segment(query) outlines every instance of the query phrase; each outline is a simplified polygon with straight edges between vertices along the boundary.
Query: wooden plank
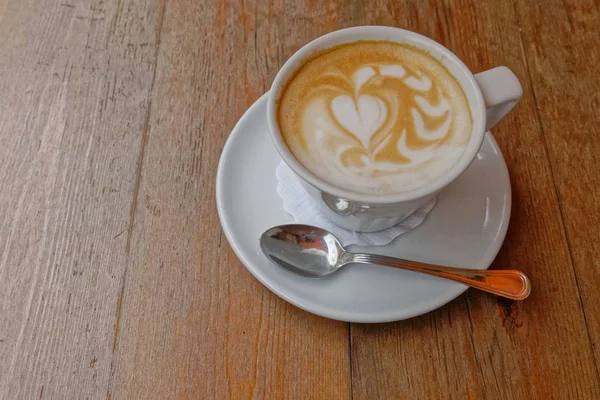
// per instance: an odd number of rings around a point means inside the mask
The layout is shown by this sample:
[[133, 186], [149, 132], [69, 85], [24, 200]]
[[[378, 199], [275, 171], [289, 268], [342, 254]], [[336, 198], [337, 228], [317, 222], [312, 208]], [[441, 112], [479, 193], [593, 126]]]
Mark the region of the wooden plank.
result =
[[166, 3], [148, 133], [146, 137], [131, 247], [131, 258], [124, 290], [113, 382], [109, 392], [111, 398], [305, 398], [311, 394], [325, 398], [348, 398], [350, 389], [348, 325], [314, 316], [295, 308], [272, 294], [255, 280], [236, 259], [222, 234], [214, 202], [215, 174], [221, 148], [234, 124], [248, 106], [264, 92], [280, 65], [299, 45], [331, 28], [323, 22], [317, 26], [292, 21], [294, 9], [307, 18], [312, 17], [303, 4], [276, 2], [214, 2], [179, 1]]
[[568, 1], [550, 1], [543, 4], [521, 1], [516, 2], [518, 15], [522, 22], [525, 52], [528, 63], [542, 129], [547, 147], [561, 207], [560, 214], [564, 221], [592, 347], [594, 351], [597, 371], [600, 364], [600, 295], [596, 283], [600, 281], [600, 116], [600, 96], [597, 89], [600, 85], [600, 9], [597, 2], [584, 0]]
[[0, 206], [0, 399], [69, 398], [100, 398], [106, 394], [113, 352], [115, 312], [126, 263], [126, 245], [141, 134], [147, 112], [149, 89], [154, 67], [156, 42], [154, 33], [158, 12], [155, 2], [124, 3], [118, 0], [68, 0], [57, 2], [25, 0], [16, 2], [0, 2]]
[[[588, 338], [553, 181], [552, 172], [540, 126], [519, 31], [521, 25], [511, 2], [458, 1], [452, 3], [400, 1], [373, 5], [357, 23], [395, 25], [426, 34], [450, 48], [474, 71], [481, 71], [497, 65], [507, 65], [520, 77], [525, 91], [523, 100], [513, 113], [493, 131], [508, 163], [513, 189], [513, 213], [507, 239], [494, 266], [498, 268], [514, 267], [524, 270], [533, 280], [533, 294], [524, 302], [502, 301], [488, 295], [472, 291], [443, 308], [414, 320], [381, 326], [353, 325], [351, 329], [353, 386], [354, 399], [381, 398], [600, 398], [598, 378]], [[554, 93], [557, 99], [571, 97], [562, 84]], [[523, 41], [532, 47], [537, 38], [524, 36]], [[548, 53], [553, 51], [548, 42]]]
[[[600, 13], [592, 0], [554, 0], [538, 5], [526, 1], [386, 2], [330, 2], [324, 7], [308, 1], [232, 2], [83, 0], [58, 2], [26, 1], [0, 3], [0, 312], [0, 398], [280, 398], [401, 398], [600, 398], [598, 373], [600, 322], [599, 295], [592, 284], [598, 280], [598, 142], [598, 63], [600, 59], [597, 29]], [[535, 292], [523, 303], [506, 302], [471, 291], [440, 310], [413, 320], [387, 325], [353, 325], [351, 329], [352, 366], [349, 359], [347, 325], [312, 316], [276, 298], [251, 277], [231, 252], [221, 232], [214, 204], [214, 173], [225, 138], [241, 114], [267, 87], [285, 58], [307, 41], [336, 28], [361, 24], [388, 24], [419, 31], [449, 46], [476, 72], [502, 63], [512, 68], [524, 83], [525, 97], [516, 111], [494, 131], [509, 164], [514, 190], [513, 216], [507, 240], [495, 265], [520, 267], [532, 277]]]

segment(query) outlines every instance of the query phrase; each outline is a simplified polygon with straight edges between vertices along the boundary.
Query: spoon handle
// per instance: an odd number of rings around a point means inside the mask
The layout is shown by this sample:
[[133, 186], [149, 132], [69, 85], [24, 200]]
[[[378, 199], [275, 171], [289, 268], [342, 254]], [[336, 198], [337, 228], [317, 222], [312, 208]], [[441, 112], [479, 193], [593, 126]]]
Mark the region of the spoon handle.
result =
[[500, 296], [516, 300], [523, 300], [531, 293], [531, 285], [529, 279], [524, 273], [514, 270], [478, 270], [447, 267], [406, 260], [381, 255], [367, 254], [353, 254], [351, 262], [369, 264], [373, 264], [413, 271], [456, 281], [475, 288]]

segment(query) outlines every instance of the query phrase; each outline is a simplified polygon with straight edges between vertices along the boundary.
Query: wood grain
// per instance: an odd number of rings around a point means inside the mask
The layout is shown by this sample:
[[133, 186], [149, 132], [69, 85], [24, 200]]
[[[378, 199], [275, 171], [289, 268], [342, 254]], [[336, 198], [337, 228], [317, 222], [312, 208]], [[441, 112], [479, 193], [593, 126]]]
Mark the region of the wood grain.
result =
[[152, 26], [156, 24], [158, 8], [150, 1], [127, 7], [118, 1], [49, 2], [33, 1], [3, 2], [0, 11], [0, 183], [0, 399], [67, 398], [98, 398], [108, 386], [115, 331], [115, 310], [126, 265], [126, 245], [140, 136], [146, 117], [156, 44]]
[[600, 366], [600, 316], [598, 310], [600, 295], [596, 283], [600, 281], [600, 161], [600, 93], [597, 89], [600, 85], [600, 6], [592, 1], [551, 1], [542, 6], [519, 0], [517, 7], [519, 18], [523, 23], [523, 36], [535, 39], [524, 42], [524, 48], [545, 143], [547, 148], [560, 206], [560, 215], [566, 227], [566, 232], [592, 348], [595, 354], [597, 374]]
[[113, 381], [109, 390], [110, 398], [302, 398], [307, 393], [317, 393], [325, 398], [348, 398], [350, 391], [348, 325], [313, 316], [285, 303], [259, 284], [243, 267], [232, 252], [222, 234], [214, 202], [215, 174], [221, 149], [236, 120], [266, 89], [268, 75], [276, 70], [296, 45], [308, 39], [305, 32], [295, 30], [281, 37], [266, 30], [269, 16], [285, 14], [278, 9], [269, 9], [260, 2], [205, 4], [190, 2], [170, 2], [165, 5], [149, 126], [145, 141], [131, 246], [131, 256], [124, 289]]
[[[600, 11], [594, 0], [551, 0], [541, 3], [518, 0], [395, 1], [227, 0], [130, 0], [0, 1], [0, 286], [0, 399], [322, 398], [327, 399], [465, 398], [474, 399], [600, 399], [600, 294], [594, 286], [600, 278], [599, 161]], [[227, 136], [240, 116], [269, 86], [279, 67], [303, 44], [329, 31], [366, 23], [397, 26], [425, 34], [452, 49], [474, 72], [505, 64], [516, 72], [525, 87], [522, 103], [493, 131], [509, 165], [513, 188], [513, 213], [507, 239], [493, 267], [521, 268], [533, 279], [533, 294], [525, 302], [512, 302], [471, 291], [438, 310], [410, 321], [379, 325], [346, 324], [313, 316], [282, 301], [257, 282], [237, 260], [221, 231], [214, 201], [215, 175], [219, 156]]]

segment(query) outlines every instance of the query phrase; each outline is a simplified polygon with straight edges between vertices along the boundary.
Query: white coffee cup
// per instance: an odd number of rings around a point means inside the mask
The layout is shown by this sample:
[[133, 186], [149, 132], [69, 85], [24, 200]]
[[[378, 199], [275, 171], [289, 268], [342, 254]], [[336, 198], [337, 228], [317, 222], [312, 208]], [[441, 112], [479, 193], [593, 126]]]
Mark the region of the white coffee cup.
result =
[[[282, 159], [297, 176], [308, 193], [318, 204], [325, 215], [339, 226], [353, 231], [371, 232], [389, 228], [402, 220], [416, 209], [425, 204], [456, 179], [467, 169], [480, 149], [485, 133], [511, 110], [519, 100], [522, 94], [521, 84], [513, 72], [506, 67], [499, 67], [473, 75], [460, 59], [449, 50], [431, 39], [416, 33], [394, 27], [374, 26], [362, 26], [339, 30], [317, 38], [300, 49], [285, 63], [276, 76], [269, 93], [267, 116], [270, 133], [273, 143]], [[342, 44], [356, 42], [361, 40], [380, 41], [388, 41], [408, 44], [425, 50], [439, 61], [458, 81], [467, 97], [473, 121], [473, 130], [467, 147], [459, 161], [446, 172], [434, 180], [413, 190], [389, 194], [370, 194], [358, 193], [335, 186], [317, 177], [303, 166], [294, 156], [284, 141], [277, 120], [277, 104], [285, 85], [306, 58], [318, 51]]]

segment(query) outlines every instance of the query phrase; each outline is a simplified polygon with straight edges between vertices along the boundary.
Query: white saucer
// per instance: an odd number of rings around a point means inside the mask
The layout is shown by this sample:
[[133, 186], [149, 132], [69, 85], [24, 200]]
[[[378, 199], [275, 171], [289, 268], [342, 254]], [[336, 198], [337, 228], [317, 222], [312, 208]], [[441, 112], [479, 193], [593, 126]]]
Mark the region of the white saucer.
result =
[[[295, 222], [283, 209], [282, 201], [278, 195], [275, 171], [280, 159], [270, 140], [266, 120], [266, 93], [244, 114], [233, 130], [223, 150], [218, 169], [216, 191], [219, 216], [226, 236], [235, 253], [250, 272], [269, 289], [287, 301], [307, 311], [329, 318], [353, 322], [385, 322], [405, 319], [426, 313], [447, 303], [465, 291], [467, 287], [461, 284], [416, 273], [375, 266], [351, 265], [328, 278], [320, 279], [303, 278], [283, 270], [270, 263], [259, 250], [259, 237], [268, 227]], [[378, 253], [431, 263], [478, 269], [487, 269], [497, 254], [506, 235], [511, 209], [511, 191], [507, 167], [495, 140], [488, 131], [478, 156], [465, 173], [439, 196], [436, 205], [427, 218], [419, 227], [384, 246], [351, 246], [349, 250]]]

